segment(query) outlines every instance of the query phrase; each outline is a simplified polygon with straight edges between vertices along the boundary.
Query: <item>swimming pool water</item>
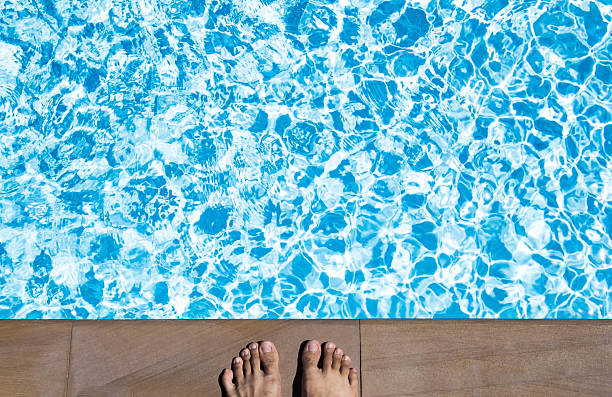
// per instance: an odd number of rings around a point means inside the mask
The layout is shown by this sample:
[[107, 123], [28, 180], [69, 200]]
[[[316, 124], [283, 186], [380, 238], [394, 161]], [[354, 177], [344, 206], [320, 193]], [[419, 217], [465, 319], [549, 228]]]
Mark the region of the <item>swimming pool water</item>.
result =
[[418, 317], [525, 318], [612, 318], [612, 42], [610, 35], [612, 4], [608, 1], [326, 0], [88, 0], [2, 0], [0, 8], [0, 318], [393, 318]]

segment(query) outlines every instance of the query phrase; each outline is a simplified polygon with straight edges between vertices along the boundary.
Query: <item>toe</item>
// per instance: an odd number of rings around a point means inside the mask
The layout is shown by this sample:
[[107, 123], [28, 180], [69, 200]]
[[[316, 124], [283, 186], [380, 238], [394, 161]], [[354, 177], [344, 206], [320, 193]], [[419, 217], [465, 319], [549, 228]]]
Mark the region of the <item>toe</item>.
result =
[[332, 368], [331, 367], [333, 360], [333, 354], [334, 350], [336, 347], [334, 343], [332, 342], [326, 342], [324, 347], [323, 356], [323, 369], [324, 371], [328, 371]]
[[233, 376], [237, 383], [239, 383], [243, 381], [244, 377], [243, 367], [242, 363], [242, 359], [239, 357], [234, 357], [232, 362], [232, 366]]
[[221, 376], [221, 385], [225, 396], [230, 397], [237, 397], [236, 390], [236, 386], [232, 381], [233, 377], [233, 373], [231, 369], [225, 368]]
[[243, 368], [244, 376], [247, 376], [251, 374], [250, 353], [249, 349], [245, 348], [243, 349], [242, 349], [240, 354], [242, 358], [243, 364]]
[[349, 382], [351, 386], [358, 390], [359, 378], [357, 370], [353, 368], [351, 368], [349, 374]]
[[343, 354], [344, 354], [342, 349], [338, 348], [336, 348], [334, 352], [332, 364], [332, 369], [336, 370], [340, 369]]
[[317, 365], [319, 361], [321, 353], [321, 348], [320, 343], [316, 340], [310, 340], [305, 345], [302, 351], [301, 357], [303, 368], [305, 372], [309, 372], [314, 371], [318, 369]]
[[263, 341], [260, 345], [260, 357], [261, 363], [263, 370], [266, 375], [270, 375], [275, 374], [279, 372], [278, 361], [279, 363], [278, 353], [273, 343], [269, 341]]
[[250, 354], [251, 358], [250, 360], [252, 373], [258, 373], [261, 371], [260, 362], [259, 347], [257, 343], [254, 342], [249, 345]]
[[340, 373], [344, 376], [348, 375], [350, 370], [351, 360], [349, 356], [348, 355], [344, 355], [342, 359]]

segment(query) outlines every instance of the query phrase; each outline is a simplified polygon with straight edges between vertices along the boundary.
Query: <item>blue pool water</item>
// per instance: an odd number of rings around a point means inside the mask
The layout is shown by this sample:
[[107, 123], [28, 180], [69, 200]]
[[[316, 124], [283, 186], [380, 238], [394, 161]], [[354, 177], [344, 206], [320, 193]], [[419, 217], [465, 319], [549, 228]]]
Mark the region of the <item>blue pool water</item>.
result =
[[0, 318], [360, 318], [449, 317], [498, 318], [612, 318], [612, 53], [610, 1], [404, 0], [375, 1], [217, 0], [1, 0], [0, 5]]

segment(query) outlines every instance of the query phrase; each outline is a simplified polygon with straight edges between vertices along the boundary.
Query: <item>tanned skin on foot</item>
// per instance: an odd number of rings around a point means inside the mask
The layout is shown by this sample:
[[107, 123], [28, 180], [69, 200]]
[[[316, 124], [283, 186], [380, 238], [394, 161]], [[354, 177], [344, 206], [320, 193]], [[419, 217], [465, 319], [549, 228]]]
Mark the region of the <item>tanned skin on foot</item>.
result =
[[[301, 374], [301, 397], [359, 397], [359, 380], [357, 371], [350, 366], [351, 358], [332, 342], [327, 342], [322, 346], [318, 340], [309, 340], [303, 347], [300, 353], [300, 358], [302, 365]], [[221, 388], [224, 397], [281, 397], [281, 382], [278, 353], [273, 343], [269, 341], [258, 343], [253, 342], [239, 352], [239, 356], [234, 357], [230, 368], [225, 368], [221, 375]]]

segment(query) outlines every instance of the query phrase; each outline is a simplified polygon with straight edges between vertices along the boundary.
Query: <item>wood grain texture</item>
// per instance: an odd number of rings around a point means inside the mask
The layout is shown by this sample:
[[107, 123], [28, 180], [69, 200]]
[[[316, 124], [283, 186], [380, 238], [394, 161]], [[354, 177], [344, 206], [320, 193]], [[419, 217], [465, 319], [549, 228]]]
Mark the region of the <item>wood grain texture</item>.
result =
[[218, 377], [224, 367], [229, 367], [233, 357], [250, 342], [268, 339], [276, 344], [280, 356], [284, 396], [291, 396], [296, 373], [298, 352], [301, 342], [308, 339], [331, 340], [343, 348], [353, 358], [353, 366], [359, 370], [359, 321], [347, 320], [320, 321], [316, 320], [210, 320], [205, 321], [78, 321], [74, 323], [68, 396], [74, 397], [112, 397], [197, 396], [220, 396]]
[[362, 393], [368, 397], [413, 396], [513, 396], [550, 396], [558, 397], [599, 396], [612, 397], [612, 322], [608, 321], [455, 320], [361, 320], [362, 372]]
[[70, 336], [72, 323], [68, 321], [16, 321], [0, 320], [0, 397], [44, 397], [53, 396], [64, 397], [69, 365]]
[[252, 341], [268, 339], [275, 343], [280, 353], [284, 396], [292, 395], [300, 342], [308, 339], [333, 340], [352, 356], [354, 367], [359, 368], [360, 359], [363, 397], [412, 396], [461, 397], [466, 396], [544, 396], [559, 397], [612, 396], [612, 321], [400, 320], [323, 321], [311, 320], [111, 321], [75, 321], [71, 336], [72, 321], [5, 321], [0, 321], [0, 397], [148, 396], [219, 396], [218, 376], [240, 349]]

